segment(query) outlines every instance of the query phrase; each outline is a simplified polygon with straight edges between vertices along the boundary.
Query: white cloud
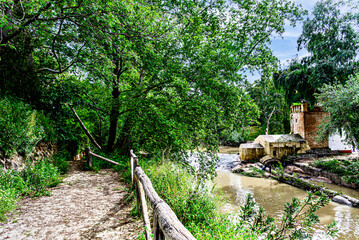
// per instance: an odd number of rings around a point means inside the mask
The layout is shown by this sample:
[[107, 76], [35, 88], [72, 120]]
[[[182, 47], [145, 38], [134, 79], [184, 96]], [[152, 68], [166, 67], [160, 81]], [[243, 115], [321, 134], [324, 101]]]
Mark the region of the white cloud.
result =
[[301, 32], [295, 31], [286, 31], [281, 35], [285, 38], [298, 38], [300, 36]]

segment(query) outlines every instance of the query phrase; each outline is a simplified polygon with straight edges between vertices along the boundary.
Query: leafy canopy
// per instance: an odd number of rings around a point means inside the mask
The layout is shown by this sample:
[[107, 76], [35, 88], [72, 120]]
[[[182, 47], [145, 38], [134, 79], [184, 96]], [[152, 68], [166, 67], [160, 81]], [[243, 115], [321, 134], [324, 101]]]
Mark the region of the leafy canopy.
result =
[[359, 34], [356, 27], [356, 16], [350, 12], [346, 13], [342, 12], [343, 7], [350, 7], [343, 2], [336, 2], [332, 0], [320, 1], [315, 5], [312, 19], [308, 18], [304, 23], [302, 33], [298, 40], [298, 50], [303, 48], [307, 49], [310, 55], [300, 60], [294, 59], [289, 67], [279, 72], [275, 77], [276, 85], [283, 87], [286, 94], [287, 103], [297, 102], [304, 98], [312, 104], [315, 103], [314, 93], [317, 93], [319, 88], [326, 84], [338, 82], [343, 83], [348, 80], [348, 76], [354, 73], [358, 67], [358, 63], [356, 59], [359, 48]]

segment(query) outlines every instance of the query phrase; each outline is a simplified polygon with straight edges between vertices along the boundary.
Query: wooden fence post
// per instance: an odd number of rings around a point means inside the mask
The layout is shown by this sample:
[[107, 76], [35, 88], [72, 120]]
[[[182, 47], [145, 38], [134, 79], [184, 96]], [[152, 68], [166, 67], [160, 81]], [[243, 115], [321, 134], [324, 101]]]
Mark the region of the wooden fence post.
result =
[[150, 223], [148, 211], [145, 194], [142, 183], [139, 181], [137, 182], [140, 196], [142, 212], [145, 228], [145, 232], [146, 240], [151, 240], [151, 235], [150, 237], [151, 232], [151, 228]]
[[92, 160], [90, 152], [91, 151], [90, 147], [86, 147], [85, 153], [86, 151], [86, 156], [87, 162], [90, 167], [92, 167]]
[[165, 237], [163, 233], [160, 228], [159, 224], [158, 213], [155, 211], [153, 211], [153, 233], [154, 239], [152, 240], [165, 240]]

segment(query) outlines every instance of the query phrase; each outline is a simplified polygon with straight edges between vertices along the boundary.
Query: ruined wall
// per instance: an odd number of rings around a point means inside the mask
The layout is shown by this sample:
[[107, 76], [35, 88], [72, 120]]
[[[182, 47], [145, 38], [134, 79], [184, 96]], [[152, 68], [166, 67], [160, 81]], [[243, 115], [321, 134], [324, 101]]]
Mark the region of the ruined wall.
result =
[[329, 148], [328, 140], [326, 139], [319, 143], [315, 141], [317, 130], [318, 127], [328, 114], [328, 113], [322, 111], [321, 107], [314, 107], [312, 111], [308, 111], [307, 107], [306, 107], [305, 103], [302, 103], [302, 106], [292, 106], [291, 109], [292, 112], [290, 118], [290, 125], [292, 134], [300, 134], [303, 138], [307, 140], [310, 148]]
[[293, 134], [300, 134], [304, 139], [305, 137], [305, 131], [304, 112], [294, 112], [296, 113], [291, 113], [290, 120], [290, 132]]
[[25, 167], [26, 161], [27, 159], [31, 159], [35, 161], [39, 161], [44, 159], [49, 158], [57, 153], [58, 149], [57, 145], [49, 143], [39, 142], [35, 148], [33, 152], [26, 156], [19, 155], [18, 153], [15, 154], [10, 158], [5, 157], [4, 153], [0, 151], [0, 169], [3, 167], [8, 170], [14, 169], [16, 170], [20, 170]]
[[326, 116], [328, 116], [328, 113], [320, 111], [316, 112], [305, 112], [304, 115], [304, 119], [305, 127], [304, 131], [305, 136], [303, 136], [308, 142], [309, 146], [312, 148], [329, 148], [328, 139], [326, 139], [321, 142], [316, 142], [315, 139], [317, 135], [317, 129], [321, 122], [323, 122]]

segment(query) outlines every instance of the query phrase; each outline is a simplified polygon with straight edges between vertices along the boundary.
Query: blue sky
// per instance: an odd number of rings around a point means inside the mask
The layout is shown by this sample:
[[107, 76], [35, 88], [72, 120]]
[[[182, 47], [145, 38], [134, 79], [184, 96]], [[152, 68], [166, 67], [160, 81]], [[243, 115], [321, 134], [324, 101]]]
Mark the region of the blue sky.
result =
[[[298, 22], [295, 28], [292, 27], [288, 24], [285, 28], [286, 30], [282, 38], [278, 36], [278, 37], [272, 39], [271, 48], [275, 56], [280, 60], [282, 65], [286, 65], [287, 61], [288, 61], [294, 58], [298, 55], [299, 58], [304, 56], [308, 54], [306, 50], [297, 51], [297, 40], [300, 35], [302, 31], [302, 23]], [[301, 4], [304, 9], [308, 10], [310, 15], [317, 0], [295, 0], [296, 4]], [[260, 77], [258, 74], [252, 75], [248, 73], [247, 79], [252, 82]], [[306, 15], [304, 19], [308, 18]]]
[[[300, 35], [302, 31], [302, 24], [300, 21], [295, 28], [290, 26], [286, 26], [286, 31], [283, 35], [283, 39], [279, 37], [273, 39], [272, 42], [271, 47], [275, 55], [280, 59], [282, 64], [285, 64], [289, 60], [295, 58], [296, 56], [301, 57], [307, 54], [306, 50], [297, 51], [297, 40]], [[309, 11], [310, 15], [317, 1], [309, 0], [296, 0], [295, 2], [302, 5], [303, 8]]]

